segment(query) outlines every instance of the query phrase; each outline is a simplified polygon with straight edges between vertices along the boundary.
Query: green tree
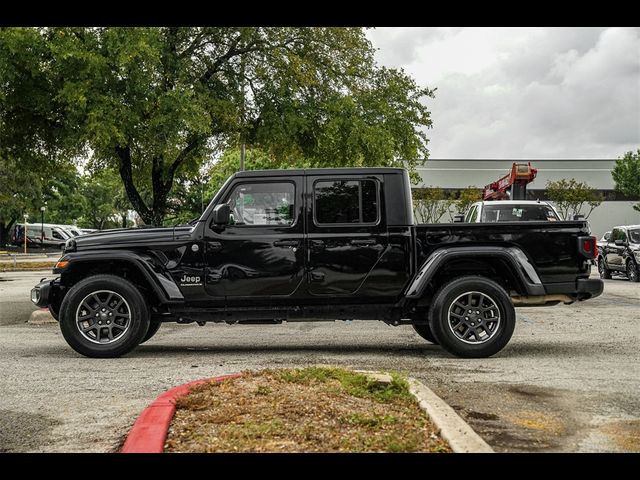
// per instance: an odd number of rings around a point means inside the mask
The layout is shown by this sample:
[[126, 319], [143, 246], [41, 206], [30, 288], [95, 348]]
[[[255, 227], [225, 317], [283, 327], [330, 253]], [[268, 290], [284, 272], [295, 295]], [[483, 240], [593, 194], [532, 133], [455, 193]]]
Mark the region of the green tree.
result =
[[[477, 187], [473, 186], [468, 186], [467, 188], [459, 190], [453, 203], [455, 214], [465, 214], [471, 205], [476, 202], [482, 200], [482, 190]], [[451, 216], [451, 220], [453, 220], [453, 216]]]
[[[5, 245], [9, 242], [11, 231], [17, 222], [22, 222], [25, 213], [39, 209], [40, 205], [36, 204], [36, 199], [42, 198], [42, 184], [40, 176], [31, 170], [22, 168], [19, 163], [0, 156], [0, 246]], [[31, 213], [29, 221], [33, 221], [34, 217]]]
[[59, 168], [60, 164], [67, 162], [78, 153], [77, 143], [73, 141], [72, 129], [67, 122], [63, 105], [58, 101], [57, 94], [61, 86], [60, 79], [53, 74], [47, 43], [37, 28], [0, 28], [0, 244], [6, 244], [11, 229], [17, 221], [23, 221], [23, 214], [30, 213], [30, 221], [40, 221], [40, 207], [52, 191], [45, 188], [61, 170], [65, 176], [65, 167]]
[[85, 199], [81, 190], [82, 179], [75, 165], [70, 162], [60, 163], [59, 161], [55, 174], [48, 178], [43, 180], [42, 196], [41, 201], [36, 203], [36, 208], [33, 213], [38, 220], [40, 217], [38, 204], [46, 204], [46, 223], [67, 224], [76, 224], [85, 210]]
[[[547, 196], [556, 206], [563, 219], [570, 220], [576, 215], [584, 215], [585, 219], [588, 219], [593, 210], [599, 206], [603, 200], [603, 196], [598, 194], [585, 182], [580, 182], [573, 178], [571, 179], [563, 179], [556, 181], [548, 181], [546, 185], [546, 192]], [[589, 207], [587, 214], [583, 214], [583, 208]]]
[[[635, 153], [632, 151], [626, 152], [623, 157], [618, 159], [612, 172], [612, 176], [614, 180], [616, 189], [625, 195], [635, 198], [640, 198], [640, 148]], [[640, 212], [640, 202], [632, 206], [635, 210]]]
[[453, 201], [445, 197], [444, 191], [440, 188], [428, 187], [430, 188], [412, 189], [414, 213], [417, 222], [424, 223], [438, 223], [445, 213], [447, 213]]
[[55, 103], [64, 105], [63, 129], [91, 151], [94, 167], [112, 166], [118, 170], [131, 204], [146, 223], [160, 225], [171, 208], [171, 191], [176, 180], [195, 175], [217, 150], [245, 144], [260, 149], [281, 160], [277, 164], [304, 161], [315, 166], [358, 165], [401, 165], [400, 158], [411, 169], [428, 156], [425, 128], [432, 125], [424, 100], [434, 92], [420, 87], [402, 71], [378, 67], [374, 61], [374, 50], [361, 28], [227, 28], [170, 28], [72, 28], [16, 29], [17, 51], [26, 51], [33, 40], [46, 60], [39, 67], [55, 75], [45, 95], [53, 88]]
[[[85, 201], [85, 206], [80, 223], [84, 226], [101, 230], [107, 228], [112, 228], [121, 225], [126, 227], [127, 212], [129, 207], [128, 203], [124, 202], [125, 198], [123, 187], [117, 172], [111, 169], [99, 170], [90, 173], [83, 178], [81, 191]], [[115, 221], [116, 217], [121, 220], [124, 216], [124, 220]]]

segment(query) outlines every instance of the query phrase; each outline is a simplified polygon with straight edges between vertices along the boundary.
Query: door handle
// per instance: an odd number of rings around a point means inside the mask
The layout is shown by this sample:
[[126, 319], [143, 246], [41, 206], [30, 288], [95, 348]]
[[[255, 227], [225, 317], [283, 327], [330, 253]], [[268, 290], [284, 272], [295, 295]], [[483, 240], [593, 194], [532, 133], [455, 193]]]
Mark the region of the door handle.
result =
[[350, 242], [353, 245], [372, 245], [376, 243], [375, 239], [355, 239]]
[[299, 245], [299, 241], [295, 240], [283, 240], [281, 241], [275, 241], [274, 240], [273, 245], [279, 247], [296, 247]]
[[211, 242], [207, 242], [207, 250], [212, 251], [218, 251], [222, 250], [222, 244], [221, 242], [213, 241], [209, 241]]
[[324, 281], [325, 277], [325, 275], [323, 272], [311, 271], [310, 273], [311, 281], [314, 282], [320, 282]]

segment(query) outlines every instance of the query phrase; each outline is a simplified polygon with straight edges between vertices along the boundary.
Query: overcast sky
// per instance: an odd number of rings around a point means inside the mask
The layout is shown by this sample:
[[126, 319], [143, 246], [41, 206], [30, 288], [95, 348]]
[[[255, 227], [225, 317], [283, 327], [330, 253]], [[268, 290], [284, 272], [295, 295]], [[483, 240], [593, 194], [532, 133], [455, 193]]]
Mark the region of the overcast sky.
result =
[[388, 66], [403, 68], [423, 86], [437, 88], [436, 99], [427, 99], [434, 126], [428, 131], [430, 158], [617, 158], [626, 151], [640, 148], [640, 28], [377, 28], [367, 33], [377, 50], [378, 63]]

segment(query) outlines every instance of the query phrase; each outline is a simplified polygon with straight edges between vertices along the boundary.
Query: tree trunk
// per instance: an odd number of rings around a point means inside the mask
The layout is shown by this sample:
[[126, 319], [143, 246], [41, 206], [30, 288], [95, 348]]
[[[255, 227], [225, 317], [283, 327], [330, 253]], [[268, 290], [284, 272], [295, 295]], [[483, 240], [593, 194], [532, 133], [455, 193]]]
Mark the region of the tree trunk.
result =
[[0, 246], [8, 245], [10, 238], [10, 232], [16, 221], [16, 218], [8, 220], [10, 221], [6, 225], [4, 221], [0, 222]]

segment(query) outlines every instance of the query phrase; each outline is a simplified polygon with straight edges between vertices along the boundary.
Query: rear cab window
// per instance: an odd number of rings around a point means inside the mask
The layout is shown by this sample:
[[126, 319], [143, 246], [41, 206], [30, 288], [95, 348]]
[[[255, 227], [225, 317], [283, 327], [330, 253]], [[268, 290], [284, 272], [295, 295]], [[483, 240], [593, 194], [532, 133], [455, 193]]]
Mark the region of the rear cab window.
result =
[[335, 225], [374, 224], [378, 223], [380, 218], [379, 207], [379, 198], [377, 180], [357, 180], [323, 179], [313, 182], [314, 222], [317, 225]]

